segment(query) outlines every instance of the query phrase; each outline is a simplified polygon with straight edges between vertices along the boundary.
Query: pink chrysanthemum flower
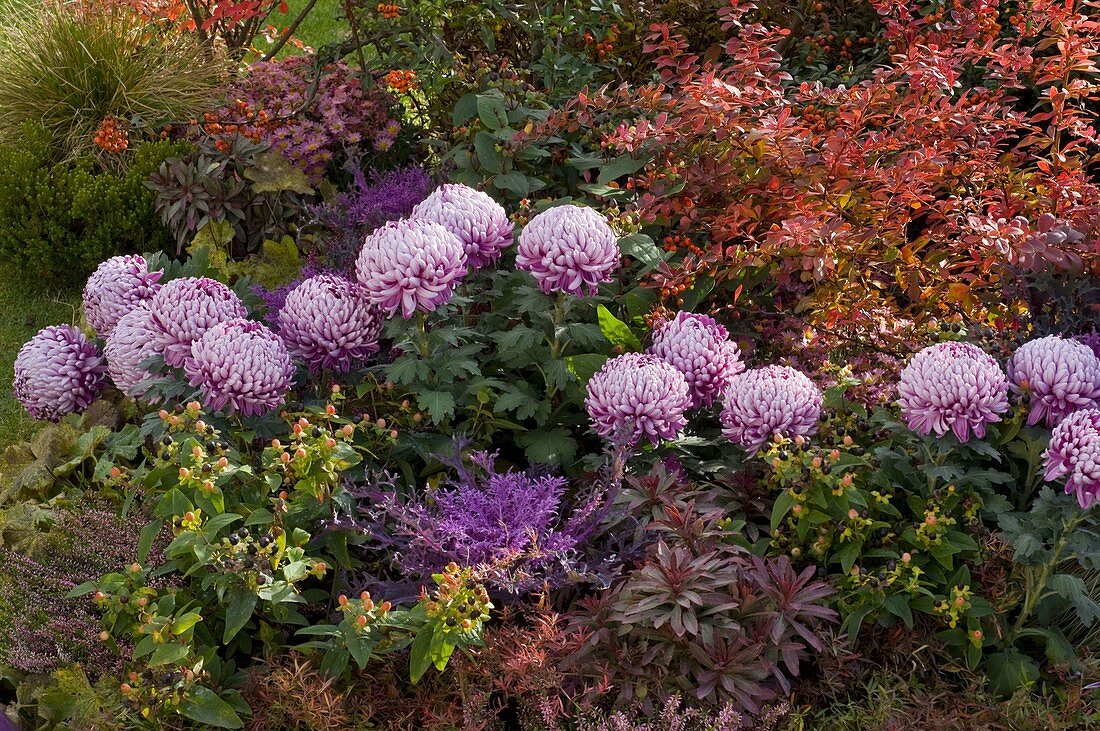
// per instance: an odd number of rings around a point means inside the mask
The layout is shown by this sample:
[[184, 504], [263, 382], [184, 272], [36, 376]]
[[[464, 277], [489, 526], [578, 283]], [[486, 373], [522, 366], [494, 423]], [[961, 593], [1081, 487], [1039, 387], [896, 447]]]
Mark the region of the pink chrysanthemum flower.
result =
[[205, 408], [230, 414], [238, 412], [246, 416], [265, 413], [276, 409], [282, 404], [291, 386], [294, 370], [290, 356], [283, 342], [276, 334], [260, 323], [243, 319], [232, 319], [212, 326], [192, 346], [191, 357], [186, 360], [185, 371], [191, 384], [201, 390]]
[[115, 256], [101, 263], [88, 280], [83, 292], [83, 305], [87, 321], [100, 337], [107, 337], [123, 316], [148, 302], [162, 288], [158, 281], [162, 275], [161, 271], [148, 272], [146, 260], [140, 255]]
[[322, 274], [308, 278], [290, 292], [278, 314], [279, 331], [292, 356], [304, 362], [314, 371], [323, 369], [347, 372], [355, 361], [366, 359], [378, 351], [383, 319], [380, 310], [369, 302], [367, 294], [361, 285], [338, 275]]
[[462, 241], [470, 268], [476, 269], [496, 261], [502, 250], [513, 244], [513, 225], [503, 207], [485, 193], [461, 184], [444, 184], [414, 208], [410, 218], [434, 221], [448, 229]]
[[734, 376], [725, 391], [723, 410], [720, 417], [724, 436], [731, 441], [744, 447], [750, 455], [755, 455], [764, 444], [778, 434], [788, 438], [799, 436], [810, 436], [816, 432], [822, 406], [822, 394], [816, 385], [802, 372], [788, 366], [772, 365], [746, 371]]
[[1028, 395], [1030, 404], [1028, 424], [1033, 425], [1041, 421], [1051, 428], [1072, 412], [1100, 405], [1100, 361], [1088, 346], [1076, 341], [1053, 335], [1031, 341], [1021, 346], [1006, 365], [1012, 391]]
[[450, 301], [453, 292], [467, 272], [466, 254], [462, 242], [454, 234], [435, 222], [421, 219], [408, 219], [389, 223], [370, 234], [360, 252], [356, 267], [357, 278], [365, 289], [371, 302], [391, 314], [400, 309], [404, 319], [410, 319], [416, 311], [430, 312]]
[[980, 438], [984, 437], [987, 424], [997, 422], [1008, 408], [1008, 381], [1003, 371], [993, 358], [976, 346], [960, 342], [943, 342], [924, 348], [915, 355], [901, 373], [898, 386], [901, 411], [910, 429], [925, 436], [934, 431], [938, 437], [952, 431], [961, 442], [967, 441], [971, 433]]
[[588, 382], [585, 405], [595, 431], [603, 437], [633, 446], [644, 436], [653, 444], [676, 438], [686, 424], [685, 412], [692, 406], [687, 382], [682, 373], [669, 364], [653, 356], [636, 353], [628, 353], [609, 360]]
[[104, 351], [108, 365], [108, 372], [117, 389], [137, 399], [143, 397], [146, 389], [138, 389], [138, 384], [151, 378], [155, 375], [141, 365], [158, 354], [149, 309], [143, 307], [129, 313], [121, 318], [106, 340]]
[[1048, 447], [1044, 454], [1045, 462], [1045, 480], [1052, 481], [1068, 475], [1064, 492], [1076, 495], [1081, 508], [1088, 509], [1100, 500], [1100, 409], [1090, 408], [1077, 411], [1069, 415], [1055, 427]]
[[652, 344], [647, 351], [674, 366], [685, 376], [691, 390], [694, 408], [701, 405], [710, 406], [729, 384], [733, 377], [744, 370], [737, 344], [729, 340], [728, 331], [710, 316], [681, 312], [671, 320], [666, 322], [654, 331]]
[[14, 395], [34, 419], [56, 421], [68, 414], [83, 410], [100, 395], [106, 379], [106, 367], [96, 345], [78, 329], [70, 325], [45, 327], [22, 347], [16, 357], [14, 367]]
[[234, 292], [224, 284], [208, 278], [181, 278], [169, 282], [149, 301], [150, 319], [157, 351], [163, 354], [166, 363], [172, 367], [182, 367], [190, 355], [192, 344], [214, 325], [235, 318], [247, 317], [247, 310]]
[[602, 214], [589, 207], [573, 205], [560, 205], [548, 209], [532, 218], [520, 233], [516, 262], [517, 268], [531, 273], [542, 290], [547, 293], [563, 292], [577, 296], [595, 295], [601, 282], [610, 281], [613, 273], [621, 266], [621, 256], [615, 233]]

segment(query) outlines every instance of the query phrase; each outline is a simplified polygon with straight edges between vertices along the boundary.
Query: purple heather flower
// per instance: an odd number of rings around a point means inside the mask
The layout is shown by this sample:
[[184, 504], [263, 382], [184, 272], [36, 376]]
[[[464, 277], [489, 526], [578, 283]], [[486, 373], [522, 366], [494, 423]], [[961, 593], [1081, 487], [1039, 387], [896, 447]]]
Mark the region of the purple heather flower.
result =
[[430, 312], [449, 301], [455, 288], [468, 271], [463, 244], [455, 235], [439, 224], [427, 220], [407, 219], [386, 224], [367, 237], [357, 260], [357, 278], [365, 289], [371, 302], [382, 307], [389, 315], [399, 309], [405, 319], [410, 319], [416, 310]]
[[1065, 490], [1066, 494], [1075, 494], [1082, 508], [1087, 509], [1100, 500], [1100, 409], [1088, 408], [1070, 414], [1055, 427], [1048, 447], [1044, 454], [1046, 464], [1044, 478], [1050, 482], [1068, 474]]
[[151, 299], [162, 288], [158, 281], [162, 275], [161, 271], [148, 272], [146, 260], [141, 255], [115, 256], [101, 263], [89, 278], [83, 292], [83, 305], [88, 324], [102, 337], [107, 337], [122, 317]]
[[138, 384], [155, 376], [140, 364], [159, 354], [154, 339], [154, 330], [151, 323], [151, 316], [147, 306], [132, 311], [121, 318], [106, 340], [104, 351], [107, 361], [109, 375], [117, 388], [132, 397], [141, 398], [144, 394], [144, 389], [136, 390]]
[[33, 418], [56, 421], [67, 414], [83, 410], [99, 396], [106, 379], [106, 366], [94, 342], [78, 329], [70, 325], [45, 327], [21, 348], [14, 362], [14, 394]]
[[676, 368], [655, 356], [636, 353], [628, 353], [609, 360], [588, 382], [585, 405], [595, 431], [603, 437], [633, 445], [643, 436], [656, 445], [663, 439], [675, 439], [686, 424], [685, 412], [692, 407], [687, 379]]
[[766, 442], [777, 434], [787, 437], [810, 436], [816, 432], [822, 406], [822, 394], [816, 385], [802, 372], [788, 366], [772, 365], [739, 373], [731, 379], [724, 395], [724, 407], [720, 416], [724, 437], [740, 445], [751, 455], [755, 455]]
[[516, 262], [517, 268], [531, 273], [542, 290], [547, 293], [558, 291], [580, 296], [597, 294], [599, 283], [610, 281], [612, 273], [621, 265], [621, 257], [615, 233], [602, 214], [591, 208], [574, 205], [561, 205], [548, 209], [532, 218], [520, 234]]
[[413, 210], [411, 217], [433, 221], [442, 225], [462, 240], [470, 267], [476, 269], [496, 261], [503, 249], [511, 246], [513, 239], [513, 225], [503, 207], [485, 193], [460, 184], [446, 184], [439, 187]]
[[1046, 427], [1053, 427], [1069, 414], [1080, 409], [1100, 406], [1100, 360], [1087, 345], [1055, 335], [1031, 341], [1021, 346], [1006, 365], [1013, 392], [1029, 394], [1030, 404], [1028, 424], [1033, 425], [1044, 419]]
[[353, 361], [365, 359], [379, 350], [378, 342], [383, 322], [382, 315], [378, 308], [369, 303], [367, 293], [362, 286], [339, 275], [321, 274], [305, 280], [289, 293], [278, 315], [279, 330], [291, 355], [307, 363], [312, 370], [326, 369], [345, 372], [350, 369]]
[[150, 302], [150, 319], [158, 352], [163, 353], [165, 361], [171, 367], [182, 367], [191, 353], [191, 345], [213, 326], [230, 319], [247, 317], [247, 311], [235, 293], [222, 283], [206, 278], [183, 278], [167, 282]]
[[246, 416], [264, 413], [275, 409], [282, 404], [291, 385], [294, 369], [290, 356], [283, 341], [272, 331], [258, 322], [237, 318], [216, 324], [192, 345], [191, 356], [186, 362], [185, 371], [192, 386], [198, 387], [203, 395], [204, 406], [215, 411], [238, 412]]
[[901, 411], [910, 429], [925, 436], [934, 431], [940, 438], [950, 429], [962, 443], [968, 440], [971, 430], [979, 439], [985, 436], [986, 424], [1000, 421], [1000, 417], [1008, 408], [1008, 381], [1004, 372], [992, 357], [974, 345], [960, 342], [943, 342], [926, 347], [913, 356], [901, 373], [898, 386]]
[[702, 405], [710, 406], [723, 391], [733, 377], [744, 370], [737, 344], [729, 340], [728, 331], [710, 316], [680, 312], [673, 319], [662, 324], [653, 334], [653, 341], [647, 352], [674, 366], [685, 376], [690, 388], [694, 407]]

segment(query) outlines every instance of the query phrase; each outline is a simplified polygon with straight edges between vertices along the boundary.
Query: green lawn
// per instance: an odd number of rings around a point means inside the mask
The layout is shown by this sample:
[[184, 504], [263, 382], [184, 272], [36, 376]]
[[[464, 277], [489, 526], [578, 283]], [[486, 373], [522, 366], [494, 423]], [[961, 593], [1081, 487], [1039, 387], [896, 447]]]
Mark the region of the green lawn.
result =
[[[342, 9], [341, 0], [319, 0], [299, 27], [295, 35], [301, 41], [312, 48], [317, 49], [326, 44], [340, 39], [346, 34], [347, 22]], [[289, 10], [287, 15], [273, 17], [273, 24], [283, 28], [296, 18], [298, 12], [308, 4], [308, 0], [288, 0]]]

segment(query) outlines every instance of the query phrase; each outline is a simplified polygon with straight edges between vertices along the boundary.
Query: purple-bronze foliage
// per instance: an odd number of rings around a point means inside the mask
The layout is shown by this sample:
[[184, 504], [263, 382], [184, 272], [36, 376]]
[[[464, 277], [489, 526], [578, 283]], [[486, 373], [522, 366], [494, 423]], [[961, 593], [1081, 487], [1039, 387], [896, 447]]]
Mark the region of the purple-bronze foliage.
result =
[[787, 438], [813, 435], [816, 431], [822, 406], [822, 392], [804, 373], [787, 366], [772, 365], [743, 372], [733, 377], [724, 395], [724, 405], [721, 415], [724, 437], [743, 447], [753, 456], [770, 439], [777, 434]]
[[465, 249], [458, 237], [437, 223], [423, 220], [406, 219], [386, 224], [367, 237], [356, 262], [356, 272], [359, 283], [364, 287], [370, 302], [382, 308], [388, 315], [400, 311], [403, 319], [410, 319], [416, 311], [431, 312], [450, 301], [453, 292], [468, 271]]
[[1033, 425], [1042, 421], [1047, 427], [1053, 427], [1073, 411], [1100, 405], [1100, 360], [1087, 345], [1054, 334], [1025, 343], [1015, 353], [1006, 365], [1012, 391], [1027, 395], [1030, 404], [1028, 424]]
[[68, 414], [83, 410], [99, 396], [106, 381], [106, 365], [96, 345], [76, 327], [68, 325], [46, 327], [21, 347], [15, 359], [13, 388], [15, 396], [34, 419], [56, 421]]
[[383, 320], [380, 309], [370, 304], [367, 294], [360, 284], [338, 275], [322, 274], [308, 278], [289, 293], [278, 315], [279, 332], [292, 356], [307, 364], [312, 371], [329, 370], [347, 372], [355, 362], [364, 360], [379, 351], [379, 341]]
[[280, 337], [260, 323], [243, 319], [232, 319], [213, 326], [192, 346], [191, 355], [184, 367], [190, 384], [200, 389], [204, 406], [211, 410], [250, 416], [273, 411], [281, 405], [290, 389], [295, 370], [288, 352]]
[[676, 367], [685, 377], [691, 391], [693, 407], [710, 406], [729, 384], [733, 377], [745, 369], [740, 359], [740, 350], [736, 343], [730, 341], [728, 331], [709, 316], [684, 312], [680, 312], [672, 319], [660, 325], [653, 333], [653, 341], [647, 352]]
[[898, 385], [900, 408], [909, 428], [918, 434], [927, 435], [932, 432], [941, 437], [951, 430], [961, 442], [967, 441], [971, 433], [979, 438], [984, 437], [987, 424], [998, 422], [1008, 407], [1008, 380], [1004, 372], [993, 358], [976, 346], [960, 342], [944, 342], [929, 346], [916, 353], [902, 372]]
[[413, 210], [411, 217], [434, 221], [442, 225], [456, 235], [463, 243], [470, 267], [474, 269], [480, 268], [496, 261], [504, 249], [512, 245], [513, 237], [513, 225], [504, 208], [484, 192], [459, 184], [445, 184], [433, 192]]
[[596, 295], [600, 283], [610, 281], [613, 273], [621, 266], [621, 257], [616, 235], [604, 216], [592, 208], [568, 204], [550, 208], [534, 216], [521, 232], [517, 248], [516, 267], [532, 274], [540, 288], [547, 293], [562, 292], [577, 296]]
[[682, 373], [670, 364], [654, 356], [635, 353], [628, 353], [609, 360], [588, 382], [585, 405], [593, 427], [598, 434], [614, 443], [634, 445], [643, 437], [655, 445], [661, 441], [675, 439], [687, 423], [685, 412], [691, 408], [692, 402], [687, 381]]
[[159, 280], [163, 273], [159, 271], [149, 272], [146, 260], [140, 255], [115, 256], [101, 263], [89, 278], [83, 292], [83, 305], [87, 322], [100, 337], [107, 337], [123, 316], [148, 302], [160, 290]]
[[207, 278], [182, 278], [170, 281], [149, 301], [150, 319], [158, 352], [162, 353], [167, 364], [173, 367], [182, 367], [191, 354], [191, 347], [205, 332], [215, 325], [230, 319], [246, 317], [248, 313], [244, 305], [233, 291], [223, 283]]
[[1090, 408], [1071, 413], [1055, 427], [1048, 447], [1044, 454], [1045, 464], [1044, 478], [1049, 482], [1067, 476], [1065, 492], [1076, 496], [1081, 507], [1087, 510], [1100, 499], [1100, 409]]

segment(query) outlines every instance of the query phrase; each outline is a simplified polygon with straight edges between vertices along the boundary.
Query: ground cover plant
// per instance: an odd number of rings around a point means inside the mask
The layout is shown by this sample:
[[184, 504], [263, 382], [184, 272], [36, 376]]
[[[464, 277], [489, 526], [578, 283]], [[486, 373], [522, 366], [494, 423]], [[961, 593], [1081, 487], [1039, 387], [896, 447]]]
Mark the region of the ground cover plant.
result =
[[1095, 116], [1100, 9], [1088, 2], [803, 4], [697, 3], [179, 2], [54, 3], [11, 11], [0, 40], [42, 36], [33, 58], [81, 58], [43, 63], [59, 84], [34, 84], [16, 62], [0, 73], [0, 243], [10, 267], [38, 278], [0, 286], [13, 401], [26, 416], [0, 421], [0, 722], [33, 729], [699, 729], [1087, 728], [1096, 725], [1100, 604], [1100, 360]]

